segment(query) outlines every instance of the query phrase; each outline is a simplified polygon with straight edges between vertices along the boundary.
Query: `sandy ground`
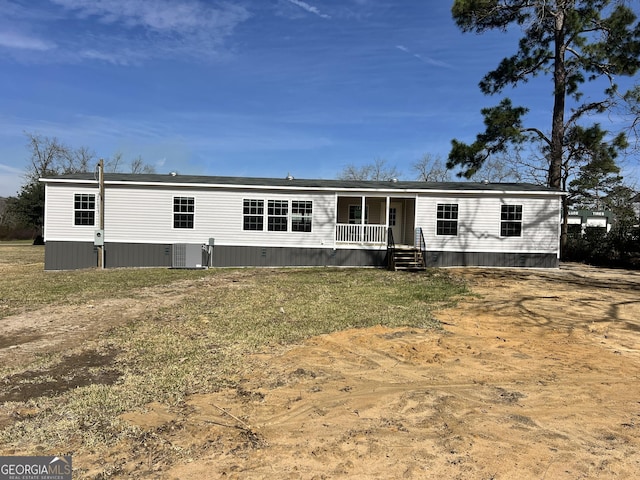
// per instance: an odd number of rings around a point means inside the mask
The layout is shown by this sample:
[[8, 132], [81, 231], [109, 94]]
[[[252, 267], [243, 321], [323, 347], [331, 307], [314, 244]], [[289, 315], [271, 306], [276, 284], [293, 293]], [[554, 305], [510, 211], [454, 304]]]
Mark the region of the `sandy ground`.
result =
[[[457, 269], [450, 272], [466, 279], [475, 295], [464, 299], [457, 307], [437, 312], [444, 330], [370, 328], [311, 338], [303, 344], [247, 357], [240, 387], [208, 395], [193, 396], [177, 409], [154, 403], [143, 410], [122, 415], [125, 420], [149, 432], [148, 441], [143, 444], [124, 443], [105, 453], [74, 455], [74, 467], [80, 467], [90, 479], [111, 471], [109, 478], [152, 478], [165, 479], [208, 478], [253, 479], [413, 478], [428, 479], [543, 479], [640, 478], [640, 272], [599, 269], [567, 264], [558, 270]], [[14, 348], [0, 346], [0, 361], [20, 361], [20, 355], [43, 348], [58, 348], [35, 337]], [[107, 325], [99, 328], [76, 325], [77, 335], [94, 335]], [[113, 305], [125, 322], [131, 305]], [[14, 337], [8, 324], [0, 332], [0, 338]], [[88, 312], [79, 312], [77, 318], [86, 322]]]

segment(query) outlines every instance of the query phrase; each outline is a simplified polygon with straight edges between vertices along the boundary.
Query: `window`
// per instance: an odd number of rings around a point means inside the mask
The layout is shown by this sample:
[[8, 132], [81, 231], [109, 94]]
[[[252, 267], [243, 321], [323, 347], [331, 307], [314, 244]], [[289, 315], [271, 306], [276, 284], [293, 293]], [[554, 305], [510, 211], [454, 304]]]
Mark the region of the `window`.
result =
[[522, 205], [501, 205], [501, 228], [500, 233], [501, 237], [520, 237], [522, 234]]
[[264, 201], [255, 199], [245, 199], [243, 202], [243, 229], [245, 230], [262, 231], [264, 222]]
[[91, 226], [95, 225], [95, 194], [74, 194], [74, 225], [86, 225]]
[[312, 201], [297, 201], [293, 200], [291, 205], [292, 231], [297, 232], [312, 232]]
[[174, 197], [173, 202], [173, 210], [174, 214], [173, 227], [183, 229], [194, 229], [194, 222], [195, 202], [194, 197]]
[[266, 211], [265, 210], [265, 200], [259, 199], [243, 199], [243, 230], [261, 231], [265, 230], [264, 226], [266, 214], [267, 231], [280, 232], [287, 232], [289, 229], [289, 221], [291, 225], [291, 231], [296, 232], [312, 232], [312, 201], [291, 200], [291, 210], [289, 210], [289, 200], [267, 200]]
[[437, 204], [437, 235], [446, 236], [457, 236], [458, 230], [458, 204]]
[[395, 207], [390, 207], [389, 212], [389, 226], [396, 226], [397, 220], [397, 208]]
[[[361, 214], [362, 210], [361, 205], [349, 205], [349, 224], [361, 224]], [[368, 205], [365, 208], [365, 219], [364, 223], [367, 224], [368, 222], [368, 214], [369, 210]]]
[[288, 215], [288, 201], [284, 200], [268, 200], [268, 231], [287, 231]]

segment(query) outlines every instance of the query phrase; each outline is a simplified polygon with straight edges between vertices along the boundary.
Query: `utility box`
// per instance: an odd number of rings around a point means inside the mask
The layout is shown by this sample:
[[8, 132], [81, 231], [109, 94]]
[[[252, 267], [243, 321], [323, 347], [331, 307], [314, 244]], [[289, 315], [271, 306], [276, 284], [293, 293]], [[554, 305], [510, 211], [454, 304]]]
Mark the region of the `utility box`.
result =
[[104, 244], [104, 230], [100, 229], [101, 230], [96, 230], [94, 233], [94, 245], [97, 246], [103, 246]]

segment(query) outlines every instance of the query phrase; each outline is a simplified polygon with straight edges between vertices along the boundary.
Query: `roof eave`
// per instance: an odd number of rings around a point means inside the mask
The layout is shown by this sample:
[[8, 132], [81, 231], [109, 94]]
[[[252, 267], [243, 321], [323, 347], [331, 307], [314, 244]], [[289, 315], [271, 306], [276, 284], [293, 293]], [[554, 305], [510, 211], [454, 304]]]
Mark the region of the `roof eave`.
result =
[[[435, 194], [449, 194], [454, 193], [462, 195], [526, 195], [565, 196], [566, 192], [542, 189], [538, 190], [517, 190], [490, 188], [492, 189], [437, 188], [395, 187], [372, 187], [368, 188], [361, 185], [351, 187], [343, 186], [297, 185], [262, 185], [243, 183], [220, 183], [147, 181], [113, 180], [105, 179], [105, 185], [123, 185], [153, 187], [158, 186], [173, 188], [227, 189], [258, 190], [303, 191], [342, 192], [385, 193], [392, 195], [405, 194], [418, 194], [427, 192]], [[75, 178], [49, 178], [43, 177], [38, 180], [44, 183], [71, 184], [79, 185], [84, 184], [98, 185], [98, 180], [87, 178], [83, 179]]]

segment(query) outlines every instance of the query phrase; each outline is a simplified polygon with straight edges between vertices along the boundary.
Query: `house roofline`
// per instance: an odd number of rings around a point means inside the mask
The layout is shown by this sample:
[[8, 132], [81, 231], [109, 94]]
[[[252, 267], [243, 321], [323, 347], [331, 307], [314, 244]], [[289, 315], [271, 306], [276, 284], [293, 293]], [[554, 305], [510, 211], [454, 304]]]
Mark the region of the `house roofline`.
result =
[[[104, 179], [105, 185], [163, 186], [168, 187], [184, 187], [214, 189], [230, 188], [262, 190], [266, 189], [290, 191], [308, 190], [338, 192], [372, 192], [398, 194], [432, 193], [497, 194], [529, 194], [559, 196], [566, 194], [562, 191], [543, 186], [525, 183], [447, 182], [391, 181], [326, 180], [320, 179], [287, 179], [248, 177], [235, 177], [147, 174], [128, 174], [106, 173]], [[44, 183], [85, 184], [98, 184], [97, 179], [93, 173], [80, 173], [39, 178]]]

